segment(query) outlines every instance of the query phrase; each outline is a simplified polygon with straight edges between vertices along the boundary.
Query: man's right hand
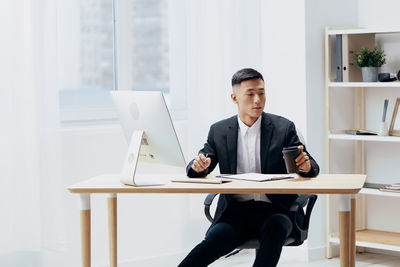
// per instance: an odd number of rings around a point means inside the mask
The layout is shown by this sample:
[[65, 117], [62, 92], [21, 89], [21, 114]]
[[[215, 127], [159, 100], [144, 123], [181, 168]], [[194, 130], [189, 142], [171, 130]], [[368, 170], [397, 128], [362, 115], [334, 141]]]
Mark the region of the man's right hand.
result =
[[209, 167], [211, 163], [211, 159], [207, 157], [200, 153], [200, 154], [196, 156], [194, 160], [192, 165], [192, 169], [197, 172], [201, 172], [205, 170]]

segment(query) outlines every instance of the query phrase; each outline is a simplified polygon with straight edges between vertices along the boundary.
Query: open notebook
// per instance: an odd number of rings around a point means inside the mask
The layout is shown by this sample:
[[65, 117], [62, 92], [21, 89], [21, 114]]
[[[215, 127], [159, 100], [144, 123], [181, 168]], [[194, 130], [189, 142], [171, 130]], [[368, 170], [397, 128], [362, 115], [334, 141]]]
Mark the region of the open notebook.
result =
[[230, 179], [234, 179], [252, 181], [260, 182], [287, 179], [295, 178], [295, 174], [270, 174], [250, 173], [246, 173], [244, 174], [226, 175], [222, 175], [216, 176], [220, 178]]

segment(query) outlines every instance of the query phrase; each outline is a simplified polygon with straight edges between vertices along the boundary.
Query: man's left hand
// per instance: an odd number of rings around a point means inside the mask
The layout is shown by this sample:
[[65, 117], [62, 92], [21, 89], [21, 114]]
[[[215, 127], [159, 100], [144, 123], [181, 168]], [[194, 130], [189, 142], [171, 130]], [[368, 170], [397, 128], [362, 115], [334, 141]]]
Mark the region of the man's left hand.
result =
[[310, 162], [309, 157], [306, 152], [303, 151], [304, 149], [303, 145], [301, 145], [297, 147], [300, 151], [300, 153], [298, 157], [296, 159], [296, 164], [298, 167], [300, 171], [305, 172], [309, 172], [311, 168], [311, 166]]

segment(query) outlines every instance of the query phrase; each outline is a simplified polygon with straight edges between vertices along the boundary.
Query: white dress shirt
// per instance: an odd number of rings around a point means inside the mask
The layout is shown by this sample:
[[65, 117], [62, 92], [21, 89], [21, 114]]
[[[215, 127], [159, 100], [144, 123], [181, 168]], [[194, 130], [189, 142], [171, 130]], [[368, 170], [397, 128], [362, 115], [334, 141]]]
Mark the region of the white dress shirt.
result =
[[[246, 173], [261, 173], [260, 147], [261, 131], [261, 120], [262, 116], [259, 117], [254, 124], [250, 127], [243, 123], [238, 116], [238, 121], [239, 127], [238, 131], [237, 154], [237, 174]], [[237, 194], [233, 197], [238, 201], [246, 201], [251, 200], [260, 201], [271, 202], [265, 194]]]

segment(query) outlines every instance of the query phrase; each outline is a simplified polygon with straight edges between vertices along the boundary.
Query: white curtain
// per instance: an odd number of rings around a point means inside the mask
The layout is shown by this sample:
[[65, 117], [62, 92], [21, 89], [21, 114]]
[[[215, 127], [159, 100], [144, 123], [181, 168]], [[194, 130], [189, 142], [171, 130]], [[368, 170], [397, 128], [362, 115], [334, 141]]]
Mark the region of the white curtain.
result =
[[65, 249], [66, 237], [63, 214], [63, 201], [66, 191], [61, 179], [59, 159], [59, 120], [57, 74], [55, 1], [45, 0], [15, 0], [11, 1], [1, 1], [0, 6], [0, 59], [0, 87], [0, 160], [1, 168], [0, 191], [0, 266], [44, 266], [43, 251], [49, 250], [58, 251]]
[[212, 123], [238, 113], [236, 106], [230, 99], [232, 75], [241, 68], [250, 67], [262, 71], [261, 22], [261, 4], [260, 0], [245, 1], [241, 0], [225, 0], [217, 1], [211, 0], [197, 1], [186, 1], [187, 17], [187, 79], [189, 122], [189, 144], [190, 158], [195, 155], [204, 142], [209, 128]]

